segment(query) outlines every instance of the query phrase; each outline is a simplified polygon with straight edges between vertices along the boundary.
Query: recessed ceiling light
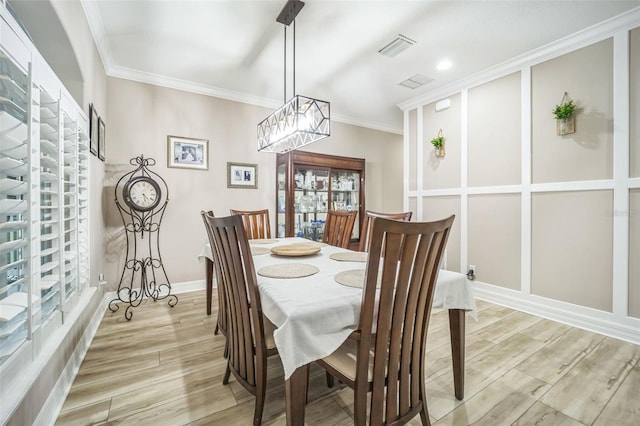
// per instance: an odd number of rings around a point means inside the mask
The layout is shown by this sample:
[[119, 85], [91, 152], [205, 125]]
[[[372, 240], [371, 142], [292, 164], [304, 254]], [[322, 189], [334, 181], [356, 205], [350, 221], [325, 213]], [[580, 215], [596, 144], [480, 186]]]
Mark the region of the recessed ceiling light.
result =
[[437, 69], [441, 71], [447, 70], [447, 69], [451, 68], [452, 64], [448, 59], [447, 59], [440, 61], [437, 65]]

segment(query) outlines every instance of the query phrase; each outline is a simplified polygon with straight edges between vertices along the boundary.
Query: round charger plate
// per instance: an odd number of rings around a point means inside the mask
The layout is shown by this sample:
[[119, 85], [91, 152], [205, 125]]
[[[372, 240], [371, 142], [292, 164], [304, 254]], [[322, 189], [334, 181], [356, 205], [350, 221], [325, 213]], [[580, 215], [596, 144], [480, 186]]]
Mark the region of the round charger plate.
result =
[[282, 256], [290, 256], [294, 257], [311, 255], [320, 252], [322, 246], [318, 246], [316, 243], [295, 243], [291, 244], [283, 245], [271, 248], [271, 253]]
[[334, 253], [329, 256], [332, 259], [338, 261], [363, 262], [366, 262], [368, 258], [368, 253], [364, 252], [337, 252], [339, 253]]
[[268, 238], [270, 239], [254, 239], [250, 240], [250, 243], [253, 244], [269, 244], [276, 243], [280, 240], [276, 239]]
[[270, 265], [263, 267], [257, 271], [258, 275], [271, 278], [299, 278], [309, 276], [318, 273], [320, 269], [315, 266], [306, 264], [296, 263], [289, 263], [283, 264]]
[[265, 254], [270, 253], [270, 249], [269, 248], [261, 247], [250, 246], [251, 252], [253, 256]]
[[[352, 270], [343, 271], [339, 273], [334, 276], [334, 280], [339, 284], [350, 287], [357, 288], [364, 288], [364, 283], [365, 269], [356, 269]], [[380, 280], [381, 276], [379, 274], [379, 281], [376, 288], [380, 288], [381, 286]]]

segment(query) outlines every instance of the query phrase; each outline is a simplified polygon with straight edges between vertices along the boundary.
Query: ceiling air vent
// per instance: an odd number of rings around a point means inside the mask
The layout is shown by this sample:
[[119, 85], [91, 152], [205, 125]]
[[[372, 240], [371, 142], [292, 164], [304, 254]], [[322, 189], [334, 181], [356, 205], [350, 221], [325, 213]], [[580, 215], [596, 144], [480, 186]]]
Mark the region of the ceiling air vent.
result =
[[423, 85], [434, 81], [434, 79], [425, 76], [420, 74], [417, 74], [397, 84], [411, 89], [415, 89]]
[[393, 40], [377, 52], [388, 57], [395, 57], [400, 53], [416, 43], [414, 40], [412, 40], [405, 36], [398, 34], [398, 36]]

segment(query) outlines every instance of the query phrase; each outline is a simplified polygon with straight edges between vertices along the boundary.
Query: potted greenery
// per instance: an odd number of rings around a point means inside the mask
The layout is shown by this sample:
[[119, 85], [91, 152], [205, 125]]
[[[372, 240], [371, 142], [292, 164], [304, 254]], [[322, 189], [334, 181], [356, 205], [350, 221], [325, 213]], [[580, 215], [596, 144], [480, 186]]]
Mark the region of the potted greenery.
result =
[[575, 119], [574, 115], [576, 108], [576, 106], [574, 102], [568, 98], [567, 92], [565, 92], [560, 104], [555, 106], [553, 113], [557, 121], [557, 134], [560, 135], [575, 133]]
[[440, 129], [437, 136], [433, 138], [430, 142], [434, 147], [436, 151], [436, 156], [439, 157], [444, 157], [445, 155], [445, 139], [443, 135], [442, 134], [442, 129]]

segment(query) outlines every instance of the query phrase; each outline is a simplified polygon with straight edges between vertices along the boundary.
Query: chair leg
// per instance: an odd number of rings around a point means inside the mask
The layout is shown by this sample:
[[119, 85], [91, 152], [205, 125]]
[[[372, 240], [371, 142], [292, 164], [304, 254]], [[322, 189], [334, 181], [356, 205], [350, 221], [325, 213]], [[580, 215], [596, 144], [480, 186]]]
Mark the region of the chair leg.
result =
[[254, 416], [254, 420], [253, 422], [254, 426], [260, 426], [264, 408], [265, 396], [265, 389], [262, 389], [259, 385], [256, 388], [256, 398]]
[[229, 383], [230, 373], [231, 373], [230, 370], [229, 362], [228, 361], [226, 368], [225, 374], [223, 378], [223, 385], [227, 385]]
[[328, 387], [331, 388], [334, 386], [335, 382], [334, 377], [328, 372], [326, 372], [326, 382]]
[[217, 322], [216, 325], [214, 332], [214, 335], [218, 335], [220, 330], [219, 329], [219, 325]]
[[429, 426], [431, 425], [427, 408], [426, 403], [423, 401], [422, 409], [420, 411], [420, 415], [422, 423], [423, 426]]

